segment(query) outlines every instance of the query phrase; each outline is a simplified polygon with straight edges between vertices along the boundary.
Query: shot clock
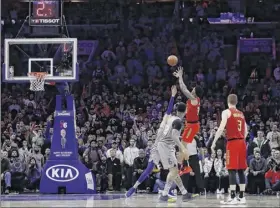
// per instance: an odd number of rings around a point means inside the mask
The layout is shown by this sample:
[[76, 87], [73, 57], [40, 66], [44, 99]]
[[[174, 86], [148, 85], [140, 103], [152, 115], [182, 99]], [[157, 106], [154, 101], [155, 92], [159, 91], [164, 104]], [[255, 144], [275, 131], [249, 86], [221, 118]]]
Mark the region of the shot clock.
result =
[[32, 0], [29, 5], [29, 9], [30, 25], [33, 26], [60, 26], [62, 23], [62, 0]]

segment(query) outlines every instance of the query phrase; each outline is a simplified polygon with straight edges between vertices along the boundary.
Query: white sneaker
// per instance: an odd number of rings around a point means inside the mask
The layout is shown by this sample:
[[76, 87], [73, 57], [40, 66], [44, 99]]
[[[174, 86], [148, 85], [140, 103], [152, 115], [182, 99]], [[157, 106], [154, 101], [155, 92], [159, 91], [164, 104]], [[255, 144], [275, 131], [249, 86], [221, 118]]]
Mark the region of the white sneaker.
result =
[[241, 204], [246, 204], [246, 198], [245, 197], [241, 198], [238, 197], [238, 203]]
[[236, 197], [232, 199], [231, 197], [228, 197], [227, 201], [223, 201], [219, 202], [222, 204], [229, 205], [234, 205], [239, 204], [239, 202], [237, 198]]
[[221, 194], [224, 194], [224, 188], [221, 189]]
[[[174, 194], [174, 190], [172, 193], [175, 195], [171, 195], [172, 194], [168, 193], [168, 197], [173, 198], [177, 198], [177, 192], [176, 195]], [[163, 190], [158, 190], [159, 197], [163, 192]]]
[[217, 189], [216, 192], [216, 194], [221, 194], [221, 190]]

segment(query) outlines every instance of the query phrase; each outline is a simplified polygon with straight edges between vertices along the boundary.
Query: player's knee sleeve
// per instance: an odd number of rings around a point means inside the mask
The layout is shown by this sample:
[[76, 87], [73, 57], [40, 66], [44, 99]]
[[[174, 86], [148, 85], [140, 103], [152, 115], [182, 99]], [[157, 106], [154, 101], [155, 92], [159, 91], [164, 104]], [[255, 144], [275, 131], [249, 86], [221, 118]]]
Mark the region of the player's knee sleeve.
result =
[[236, 171], [234, 170], [228, 170], [229, 174], [229, 184], [232, 185], [236, 185]]
[[241, 184], [245, 184], [245, 177], [244, 170], [239, 170], [237, 171], [239, 178], [239, 183]]

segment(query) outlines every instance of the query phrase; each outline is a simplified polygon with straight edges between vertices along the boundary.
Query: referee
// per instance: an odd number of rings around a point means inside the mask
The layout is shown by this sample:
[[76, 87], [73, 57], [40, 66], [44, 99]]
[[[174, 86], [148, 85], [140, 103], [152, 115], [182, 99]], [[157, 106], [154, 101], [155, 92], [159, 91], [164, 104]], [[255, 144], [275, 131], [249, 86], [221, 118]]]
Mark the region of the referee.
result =
[[198, 154], [198, 150], [199, 150], [201, 155], [202, 155], [202, 160], [204, 160], [204, 151], [203, 151], [201, 142], [199, 141], [199, 137], [197, 136], [196, 135], [191, 143], [187, 143], [187, 149], [189, 154], [189, 158], [188, 162], [194, 173], [196, 184], [197, 187], [200, 194], [204, 194], [205, 193], [204, 188], [202, 177], [200, 169], [199, 158]]

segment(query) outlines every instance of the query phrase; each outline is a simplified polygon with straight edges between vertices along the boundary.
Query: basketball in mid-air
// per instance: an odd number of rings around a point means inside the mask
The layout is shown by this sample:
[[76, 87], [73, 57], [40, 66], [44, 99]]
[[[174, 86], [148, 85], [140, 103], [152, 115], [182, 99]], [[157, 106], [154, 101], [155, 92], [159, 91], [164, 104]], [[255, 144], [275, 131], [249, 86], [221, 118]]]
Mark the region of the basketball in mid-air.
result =
[[167, 59], [167, 61], [168, 65], [172, 66], [176, 66], [178, 62], [178, 58], [174, 55], [170, 55]]

